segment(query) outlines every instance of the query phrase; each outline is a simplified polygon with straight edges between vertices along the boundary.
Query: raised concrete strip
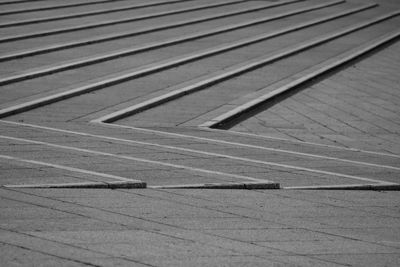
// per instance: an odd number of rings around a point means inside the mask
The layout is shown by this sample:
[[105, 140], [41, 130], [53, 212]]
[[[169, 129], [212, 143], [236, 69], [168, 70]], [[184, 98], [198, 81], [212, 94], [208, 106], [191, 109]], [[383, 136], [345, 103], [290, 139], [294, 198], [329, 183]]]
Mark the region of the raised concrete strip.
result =
[[[236, 135], [245, 136], [253, 138], [269, 140], [274, 140], [287, 142], [306, 145], [313, 146], [330, 149], [330, 148], [335, 149], [344, 150], [344, 151], [364, 153], [373, 155], [377, 155], [385, 157], [400, 158], [400, 155], [387, 153], [376, 151], [372, 151], [355, 148], [349, 147], [344, 147], [332, 145], [317, 143], [305, 141], [280, 138], [273, 136], [253, 134], [252, 133], [240, 132], [229, 130], [223, 130], [215, 128], [201, 127], [201, 129], [209, 131], [222, 132], [231, 134]], [[159, 131], [159, 133], [170, 134], [169, 132], [163, 132]], [[112, 126], [118, 126], [113, 124], [106, 124]], [[140, 127], [136, 129], [141, 129]], [[142, 130], [147, 130], [146, 128]]]
[[94, 23], [82, 24], [78, 26], [66, 27], [55, 29], [48, 30], [44, 31], [33, 32], [28, 34], [23, 34], [11, 36], [0, 38], [0, 42], [6, 42], [19, 40], [37, 37], [41, 37], [51, 35], [75, 31], [95, 28], [114, 25], [120, 24], [142, 20], [154, 18], [171, 15], [211, 8], [233, 4], [237, 2], [243, 2], [243, 0], [239, 1], [233, 2], [232, 1], [219, 3], [194, 6], [188, 8], [174, 9], [176, 10], [158, 12], [134, 17], [123, 18], [121, 19], [103, 21]]
[[[245, 41], [241, 41], [215, 47], [198, 52], [176, 57], [143, 66], [126, 71], [122, 73], [113, 74], [98, 81], [90, 83], [84, 83], [85, 85], [59, 93], [47, 96], [34, 100], [8, 107], [0, 110], [0, 118], [23, 112], [49, 104], [117, 84], [140, 77], [193, 61], [194, 60], [219, 53], [242, 46], [249, 43], [262, 39], [270, 38], [270, 33], [261, 37], [246, 39]], [[234, 66], [226, 70], [217, 72], [216, 75], [212, 73], [211, 77], [207, 76], [201, 81], [193, 85], [179, 89], [151, 100], [142, 103], [137, 106], [131, 107], [127, 109], [107, 116], [105, 120], [102, 116], [99, 121], [109, 122], [117, 120], [120, 116], [124, 117], [142, 110], [152, 107], [154, 101], [157, 105], [172, 99], [179, 97], [189, 92], [199, 90], [208, 85], [215, 83], [251, 70], [264, 65], [275, 60], [282, 58], [312, 46], [318, 43], [324, 42], [335, 37], [330, 37], [326, 39], [317, 40], [299, 47], [297, 45], [289, 48], [281, 50], [276, 54], [272, 53], [268, 58], [254, 59]]]
[[[396, 11], [367, 21], [367, 22], [360, 23], [332, 33], [327, 34], [322, 36], [275, 51], [260, 58], [258, 58], [244, 62], [214, 73], [210, 75], [206, 75], [199, 81], [185, 87], [179, 88], [159, 96], [121, 110], [106, 115], [92, 121], [93, 122], [99, 122], [110, 123], [131, 115], [138, 113], [181, 97], [186, 95], [203, 89], [209, 86], [223, 81], [230, 78], [234, 77], [263, 66], [296, 53], [300, 52], [339, 37], [364, 28], [384, 20], [391, 18], [400, 14], [400, 11]], [[0, 109], [0, 118], [3, 117], [3, 113]]]
[[143, 183], [142, 181], [123, 177], [109, 174], [101, 173], [93, 171], [83, 169], [72, 167], [56, 164], [41, 161], [24, 159], [22, 158], [5, 155], [0, 155], [0, 159], [3, 159], [13, 161], [21, 162], [27, 164], [43, 166], [64, 170], [69, 172], [73, 172], [81, 174], [89, 175], [110, 179], [118, 180], [118, 182], [135, 183]]
[[171, 185], [151, 186], [147, 186], [147, 188], [156, 189], [245, 189], [249, 190], [264, 189], [280, 189], [280, 185], [279, 183], [269, 182], [257, 182], [251, 183], [253, 182], [249, 182], [247, 183], [218, 183], [196, 184], [191, 184]]
[[[20, 20], [3, 23], [0, 23], [0, 28], [19, 26], [29, 24], [39, 23], [60, 20], [75, 18], [85, 17], [97, 15], [105, 14], [130, 10], [161, 5], [170, 4], [188, 1], [194, 1], [192, 0], [175, 0], [173, 1], [163, 1], [153, 2], [142, 4], [129, 5], [121, 7], [93, 10], [95, 11], [73, 13], [68, 15], [56, 16], [40, 18], [24, 20]], [[158, 17], [185, 12], [180, 10], [185, 10], [185, 9], [155, 13], [138, 17], [136, 17], [137, 20], [141, 19]], [[228, 1], [222, 2], [212, 5], [203, 5], [205, 6], [209, 6], [208, 8], [220, 6], [231, 5], [244, 2], [247, 0], [236, 0], [234, 1]], [[195, 8], [195, 6], [193, 10], [201, 9], [203, 8]]]
[[[192, 0], [174, 0], [170, 1], [161, 1], [149, 2], [142, 4], [128, 5], [120, 7], [104, 9], [100, 9], [92, 11], [85, 12], [81, 12], [58, 16], [54, 16], [38, 18], [33, 19], [21, 20], [13, 21], [4, 23], [0, 23], [0, 28], [25, 25], [30, 24], [46, 22], [60, 20], [75, 18], [90, 16], [110, 13], [130, 10], [161, 5], [171, 4], [176, 3], [188, 1], [194, 1]], [[232, 1], [232, 3], [239, 2], [243, 2], [247, 0], [239, 0], [237, 1]]]
[[384, 183], [380, 184], [362, 184], [340, 185], [332, 185], [310, 186], [304, 186], [288, 187], [284, 187], [281, 189], [292, 190], [365, 190], [386, 191], [399, 191], [400, 189], [400, 184], [392, 183]]
[[[44, 142], [21, 138], [0, 135], [0, 138], [17, 141], [20, 141], [35, 144], [43, 145], [51, 147], [82, 152], [98, 155], [130, 160], [145, 163], [184, 169], [195, 172], [225, 176], [239, 179], [250, 180], [258, 182], [273, 182], [262, 179], [258, 179], [246, 176], [225, 173], [203, 169], [174, 164], [134, 157], [114, 154], [98, 151], [90, 150]], [[298, 171], [302, 171], [337, 177], [339, 177], [373, 183], [387, 183], [386, 181], [378, 180], [365, 177], [344, 174], [342, 173], [326, 171], [286, 164], [245, 158], [210, 152], [195, 150], [190, 150], [192, 152], [212, 156], [222, 157], [245, 162], [277, 167], [286, 169], [290, 169]], [[176, 149], [183, 150], [182, 148], [175, 148]], [[168, 147], [174, 149], [174, 147], [170, 146]], [[185, 151], [189, 151], [189, 149], [185, 149]]]
[[58, 9], [74, 7], [91, 5], [104, 3], [111, 2], [124, 1], [128, 1], [126, 0], [99, 0], [95, 1], [85, 2], [70, 4], [58, 5], [50, 6], [46, 6], [34, 8], [28, 8], [30, 9], [24, 8], [12, 10], [7, 10], [0, 12], [0, 16], [3, 15], [7, 15], [23, 13], [34, 12], [41, 11]]
[[326, 61], [302, 72], [298, 73], [293, 76], [260, 90], [256, 93], [257, 97], [250, 101], [248, 101], [251, 96], [246, 96], [242, 98], [245, 103], [240, 105], [236, 102], [237, 107], [215, 118], [200, 125], [200, 127], [219, 128], [223, 127], [227, 123], [233, 121], [242, 115], [272, 100], [278, 96], [288, 92], [309, 81], [315, 78], [347, 63], [399, 37], [400, 35], [400, 30], [396, 30], [395, 32], [392, 32], [373, 40], [333, 58]]
[[[180, 147], [140, 141], [118, 138], [107, 136], [67, 130], [42, 126], [10, 121], [4, 121], [0, 120], [0, 122], [19, 126], [45, 130], [82, 136], [90, 137], [118, 142], [119, 143], [134, 144], [157, 147], [159, 148], [175, 150], [193, 153], [232, 159], [243, 161], [247, 161], [251, 159], [240, 157], [236, 157], [218, 153], [207, 152], [200, 150], [189, 149]], [[221, 140], [199, 137], [183, 135], [179, 135], [180, 137], [194, 139], [200, 141], [204, 141], [212, 143], [217, 143], [231, 146], [270, 151], [280, 153], [290, 154], [298, 156], [302, 156], [312, 158], [317, 158], [323, 160], [331, 160], [372, 167], [396, 170], [400, 170], [400, 167], [390, 166], [391, 165], [376, 164], [353, 160], [342, 159], [336, 157], [324, 156], [308, 153], [299, 152], [288, 150], [264, 147], [234, 142], [230, 142]], [[104, 125], [111, 126], [108, 124], [102, 124]], [[114, 124], [113, 126], [119, 126]], [[254, 163], [256, 162], [250, 161], [248, 161]]]
[[[244, 23], [234, 24], [217, 28], [212, 30], [208, 30], [195, 33], [176, 38], [173, 38], [157, 42], [153, 42], [137, 46], [127, 49], [123, 49], [109, 53], [101, 54], [77, 60], [70, 61], [57, 64], [29, 70], [3, 78], [0, 78], [0, 85], [4, 85], [25, 80], [59, 72], [65, 70], [76, 68], [101, 62], [128, 55], [179, 43], [217, 34], [220, 33], [230, 31], [244, 27], [285, 17], [298, 14], [301, 12], [307, 12], [315, 9], [315, 6], [309, 8], [305, 8], [293, 11], [278, 14], [260, 19], [248, 21]], [[303, 23], [264, 35], [264, 37], [260, 36], [246, 39], [251, 43], [263, 40], [282, 34], [308, 27], [362, 11], [376, 6], [376, 4], [369, 4], [363, 6], [348, 10], [322, 18]], [[244, 45], [243, 41], [235, 43], [238, 45]], [[316, 7], [320, 8], [321, 4]], [[196, 52], [200, 55], [202, 53]], [[233, 49], [228, 47], [227, 49]]]
[[[113, 40], [123, 38], [125, 38], [144, 33], [136, 31], [128, 31], [120, 33], [115, 34], [111, 34], [99, 36], [95, 38], [89, 38], [81, 40], [64, 43], [59, 43], [37, 48], [19, 51], [6, 54], [0, 55], [0, 62], [24, 57], [47, 53], [59, 50], [66, 49], [74, 47], [81, 46]], [[226, 26], [218, 28], [217, 27], [218, 31], [213, 30], [201, 32], [199, 32], [204, 34], [198, 36], [203, 37], [215, 34], [237, 29], [268, 21], [263, 18], [244, 22]], [[183, 24], [174, 26], [174, 27], [183, 26], [196, 23], [204, 21], [190, 20]], [[178, 41], [173, 42], [173, 39], [168, 39], [170, 44], [176, 43], [180, 42], [179, 39], [189, 40], [192, 39], [196, 39], [194, 36], [189, 39], [182, 37], [177, 37]], [[303, 0], [291, 0], [281, 4], [281, 5], [299, 1]], [[293, 12], [290, 12], [287, 16], [297, 14]], [[298, 13], [306, 12], [308, 11], [298, 11]], [[168, 45], [169, 44], [164, 44], [160, 46]], [[218, 18], [212, 18], [217, 20]], [[163, 30], [163, 28], [159, 30]]]
[[[245, 8], [230, 12], [225, 12], [214, 15], [205, 16], [198, 18], [175, 22], [163, 25], [153, 26], [144, 28], [134, 31], [125, 32], [116, 34], [106, 35], [106, 37], [101, 38], [87, 39], [83, 40], [83, 44], [99, 42], [100, 41], [115, 39], [157, 31], [163, 30], [196, 23], [232, 16], [246, 13], [259, 11], [265, 9], [294, 2], [302, 1], [304, 0], [288, 0], [285, 1], [263, 5], [257, 7]], [[20, 40], [37, 37], [41, 37], [56, 34], [64, 33], [68, 32], [101, 27], [124, 23], [135, 21], [142, 19], [151, 18], [146, 15], [137, 17], [114, 20], [71, 27], [68, 27], [52, 30], [37, 32], [26, 34], [17, 35], [0, 38], [0, 43]], [[205, 5], [193, 9], [195, 10], [208, 8], [209, 5]], [[188, 9], [182, 9], [179, 13], [188, 12]], [[152, 15], [156, 17], [161, 15], [160, 13]], [[96, 41], [89, 41], [87, 40], [98, 40]]]
[[[42, 145], [59, 149], [85, 153], [99, 156], [103, 156], [139, 162], [151, 165], [156, 165], [178, 169], [186, 170], [192, 172], [196, 173], [196, 172], [209, 175], [213, 175], [227, 177], [242, 180], [248, 180], [258, 182], [272, 182], [265, 179], [260, 179], [247, 176], [228, 173], [199, 168], [191, 167], [183, 165], [169, 163], [141, 158], [103, 152], [95, 150], [85, 149], [75, 147], [60, 145], [52, 143], [38, 141], [27, 139], [8, 136], [0, 135], [0, 138], [21, 142]], [[19, 160], [23, 162], [41, 164], [46, 166], [50, 166], [52, 164], [47, 163], [24, 160]], [[7, 158], [7, 156], [0, 156], [0, 157]], [[64, 169], [69, 168], [64, 166]], [[57, 166], [54, 163], [53, 166]], [[126, 180], [127, 178], [122, 178]], [[378, 181], [372, 180], [374, 182]], [[128, 179], [130, 181], [132, 179]]]
[[51, 184], [34, 184], [12, 185], [4, 185], [1, 187], [10, 188], [19, 188], [23, 189], [26, 188], [49, 189], [125, 189], [142, 188], [146, 188], [147, 184], [143, 182], [126, 182], [120, 181], [122, 182], [95, 182], [73, 183]]

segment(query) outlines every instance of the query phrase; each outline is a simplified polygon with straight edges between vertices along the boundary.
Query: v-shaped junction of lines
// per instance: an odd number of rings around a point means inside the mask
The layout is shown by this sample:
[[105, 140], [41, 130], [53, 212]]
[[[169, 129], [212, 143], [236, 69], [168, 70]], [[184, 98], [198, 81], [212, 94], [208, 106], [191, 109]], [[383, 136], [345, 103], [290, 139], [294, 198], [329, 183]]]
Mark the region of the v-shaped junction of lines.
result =
[[1, 67], [0, 140], [1, 184], [8, 187], [107, 188], [227, 188], [250, 189], [397, 189], [400, 170], [399, 107], [398, 72], [400, 5], [350, 0], [296, 0], [262, 1], [240, 0], [196, 1], [182, 0], [178, 1], [98, 1], [97, 5], [52, 6], [43, 2], [31, 2], [24, 9], [10, 8], [3, 11], [0, 61]]

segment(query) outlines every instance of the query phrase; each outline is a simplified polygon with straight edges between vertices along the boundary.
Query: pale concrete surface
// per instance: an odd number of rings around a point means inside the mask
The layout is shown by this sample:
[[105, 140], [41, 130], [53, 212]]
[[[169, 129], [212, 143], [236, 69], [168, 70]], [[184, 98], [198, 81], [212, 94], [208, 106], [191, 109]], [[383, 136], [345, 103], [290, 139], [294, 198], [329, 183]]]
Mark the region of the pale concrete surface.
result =
[[251, 132], [259, 134], [282, 133], [280, 137], [292, 138], [297, 140], [312, 141], [329, 144], [333, 142], [338, 145], [370, 150], [384, 151], [398, 154], [400, 150], [399, 144], [400, 110], [398, 104], [400, 78], [398, 74], [398, 65], [400, 50], [400, 45], [397, 43], [376, 54], [311, 86], [295, 95], [271, 107], [248, 120], [237, 125], [231, 130]]
[[[8, 84], [0, 87], [0, 109], [94, 83], [157, 63], [331, 15], [376, 1], [378, 6], [307, 28], [154, 72], [1, 119], [0, 130], [0, 266], [332, 266], [396, 266], [400, 264], [399, 191], [300, 190], [293, 187], [368, 185], [394, 185], [398, 188], [400, 169], [398, 141], [399, 43], [393, 44], [341, 70], [234, 127], [231, 131], [202, 129], [196, 127], [214, 116], [219, 107], [388, 32], [399, 28], [399, 20], [397, 16], [205, 88], [197, 92], [110, 124], [95, 124], [90, 121], [203, 79], [217, 72], [292, 45], [342, 29], [400, 8], [397, 0], [360, 1], [349, 0], [331, 6], [175, 44]], [[46, 67], [162, 41], [306, 8], [331, 1], [306, 0], [271, 8], [229, 16], [223, 14], [268, 5], [277, 1], [251, 1], [102, 27], [0, 43], [0, 57], [10, 53], [152, 27], [220, 14], [215, 19], [103, 42], [83, 45], [0, 62], [0, 79]], [[90, 16], [2, 28], [0, 38], [16, 35], [138, 16], [228, 1], [197, 0], [178, 2]], [[149, 189], [34, 189], [8, 188], [3, 185], [51, 184], [124, 181], [128, 179], [142, 180], [149, 186], [162, 186], [222, 183], [273, 182], [281, 184], [281, 190]], [[125, 0], [73, 7], [5, 15], [0, 19], [1, 23], [120, 7], [150, 2]], [[63, 4], [67, 1], [31, 1], [1, 5], [1, 11]], [[83, 0], [72, 0], [67, 3], [79, 3]]]

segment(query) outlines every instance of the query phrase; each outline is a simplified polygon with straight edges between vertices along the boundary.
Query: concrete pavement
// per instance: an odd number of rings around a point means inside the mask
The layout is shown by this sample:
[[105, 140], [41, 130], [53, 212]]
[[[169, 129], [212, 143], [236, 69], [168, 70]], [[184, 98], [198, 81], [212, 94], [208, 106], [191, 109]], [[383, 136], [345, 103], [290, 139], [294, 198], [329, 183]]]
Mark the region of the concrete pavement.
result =
[[[253, 1], [217, 0], [109, 1], [105, 0], [35, 1], [0, 0], [1, 13], [0, 64], [0, 266], [371, 266], [398, 266], [400, 262], [400, 239], [399, 190], [400, 158], [398, 142], [399, 126], [398, 32], [400, 7], [396, 0], [361, 1], [357, 0]], [[247, 103], [246, 112], [214, 127], [209, 122]], [[290, 85], [320, 69], [324, 71], [295, 87]], [[285, 91], [276, 98], [260, 98], [277, 90]]]

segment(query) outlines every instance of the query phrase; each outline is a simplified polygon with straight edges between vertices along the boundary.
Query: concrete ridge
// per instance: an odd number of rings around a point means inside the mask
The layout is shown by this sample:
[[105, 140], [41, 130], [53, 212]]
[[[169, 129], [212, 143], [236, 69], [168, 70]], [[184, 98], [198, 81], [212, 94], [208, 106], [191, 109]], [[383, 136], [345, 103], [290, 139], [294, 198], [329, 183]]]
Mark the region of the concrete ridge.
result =
[[[239, 117], [244, 114], [282, 94], [289, 92], [298, 86], [332, 70], [357, 58], [362, 55], [367, 53], [399, 37], [400, 35], [400, 31], [396, 31], [384, 35], [353, 49], [321, 63], [306, 70], [296, 74], [286, 79], [273, 84], [257, 92], [255, 95], [263, 94], [257, 97], [252, 100], [248, 101], [249, 95], [242, 98], [245, 103], [240, 105], [236, 104], [237, 107], [215, 118], [200, 125], [200, 127], [216, 128], [220, 128], [225, 124]], [[272, 87], [277, 89], [271, 91]], [[268, 93], [261, 94], [266, 91]]]
[[[98, 81], [92, 82], [84, 82], [82, 86], [44, 97], [6, 108], [0, 110], [0, 118], [26, 111], [52, 103], [97, 90], [126, 81], [176, 66], [207, 56], [213, 55], [239, 46], [243, 46], [246, 42], [235, 42], [228, 45], [222, 45], [201, 51], [201, 53], [197, 52], [160, 61], [119, 73], [113, 74]], [[288, 51], [284, 50], [277, 54], [271, 53], [270, 58], [254, 59], [231, 67], [226, 70], [217, 72], [217, 75], [192, 85], [188, 88], [178, 89], [172, 97], [176, 97], [189, 91], [196, 90], [216, 81], [220, 81], [240, 74], [273, 61], [314, 45], [317, 43], [324, 42], [335, 37], [331, 37], [319, 40], [317, 40], [310, 44], [306, 44], [300, 47], [296, 46], [292, 46]], [[165, 95], [163, 99], [169, 99], [170, 95]], [[250, 38], [250, 42], [255, 42], [254, 38]], [[147, 101], [144, 105], [152, 106]], [[261, 38], [267, 38], [269, 34]], [[99, 120], [104, 121], [101, 117]], [[111, 117], [115, 117], [112, 113]]]
[[[198, 18], [175, 22], [163, 25], [156, 26], [150, 27], [146, 27], [138, 30], [121, 33], [113, 34], [106, 35], [106, 38], [97, 37], [92, 39], [86, 39], [83, 41], [79, 41], [82, 43], [96, 43], [102, 40], [107, 40], [121, 38], [128, 35], [137, 35], [156, 31], [163, 30], [185, 25], [189, 25], [195, 23], [207, 21], [219, 18], [222, 18], [250, 12], [253, 12], [278, 6], [294, 2], [303, 1], [305, 0], [283, 0], [285, 1], [274, 3], [270, 3], [263, 6], [248, 8], [243, 8], [236, 11], [228, 12], [224, 12], [214, 15], [205, 16]], [[83, 25], [71, 27], [67, 27], [54, 30], [48, 30], [40, 32], [36, 32], [28, 34], [24, 34], [12, 36], [7, 36], [0, 39], [0, 43], [13, 41], [45, 36], [63, 33], [80, 30], [100, 27], [112, 25], [129, 22], [146, 18], [146, 14], [140, 18], [129, 18], [114, 20], [103, 22]], [[344, 0], [335, 0], [338, 2], [344, 2]]]
[[268, 189], [281, 189], [280, 185], [279, 183], [269, 182], [248, 182], [244, 183], [217, 183], [195, 184], [191, 184], [169, 185], [153, 186], [149, 186], [146, 188], [153, 189], [243, 189], [247, 190]]
[[[99, 156], [103, 156], [139, 162], [151, 165], [158, 165], [171, 168], [178, 169], [182, 169], [194, 172], [204, 173], [210, 175], [214, 175], [233, 178], [238, 179], [254, 181], [259, 182], [273, 182], [265, 179], [260, 179], [247, 176], [228, 173], [199, 168], [184, 165], [176, 164], [136, 157], [110, 153], [89, 149], [85, 149], [72, 146], [59, 145], [54, 143], [45, 142], [29, 139], [12, 137], [10, 136], [0, 135], [0, 138], [34, 144], [43, 145], [48, 147], [52, 147], [61, 149], [86, 153]], [[47, 163], [30, 160], [20, 159], [3, 155], [0, 155], [0, 158], [10, 159], [30, 163], [43, 165], [52, 167], [56, 166], [63, 169], [76, 169], [78, 168], [66, 167], [54, 164]], [[132, 179], [122, 178], [124, 177], [117, 177], [118, 180], [128, 181], [132, 181]], [[117, 176], [105, 174], [101, 174], [102, 176], [109, 177], [115, 177]], [[376, 181], [371, 179], [365, 178], [361, 178], [358, 180], [363, 180]], [[82, 172], [91, 173], [96, 173], [90, 171], [82, 170], [78, 169]]]
[[[224, 130], [216, 128], [200, 127], [198, 128], [209, 131], [215, 131], [233, 134], [234, 135], [238, 135], [262, 139], [278, 140], [287, 142], [303, 144], [313, 146], [317, 146], [321, 147], [332, 148], [350, 151], [354, 152], [358, 152], [378, 155], [390, 157], [400, 158], [400, 155], [380, 152], [376, 151], [372, 151], [354, 148], [348, 147], [344, 147], [332, 145], [317, 143], [305, 141], [288, 139], [275, 137], [274, 136], [260, 135], [252, 133], [241, 132], [230, 130]], [[111, 125], [113, 124], [109, 124], [107, 125]]]
[[47, 1], [51, 1], [49, 0], [11, 0], [7, 1], [1, 1], [0, 4], [1, 5], [13, 4], [17, 4], [29, 2]]
[[[179, 2], [192, 1], [194, 0], [173, 0], [171, 1], [158, 1], [150, 3], [130, 5], [114, 8], [104, 9], [100, 9], [93, 11], [74, 13], [66, 15], [48, 17], [32, 19], [13, 21], [0, 24], [0, 28], [16, 26], [46, 22], [60, 20], [90, 16], [110, 13], [123, 11], [128, 10], [154, 6], [174, 3]], [[236, 0], [231, 3], [238, 2], [243, 2], [247, 0]]]
[[[125, 38], [136, 35], [136, 31], [128, 31], [118, 34], [113, 34], [103, 35], [99, 37], [95, 38], [90, 38], [78, 41], [68, 42], [70, 43], [60, 43], [46, 46], [33, 49], [29, 49], [10, 53], [6, 54], [0, 55], [0, 62], [13, 59], [30, 56], [47, 53], [60, 50], [81, 46], [113, 40], [123, 38]], [[248, 25], [256, 24], [250, 21]], [[258, 23], [262, 22], [261, 18]], [[258, 20], [254, 20], [255, 23]], [[298, 1], [300, 0], [295, 0]], [[197, 22], [192, 22], [195, 23]], [[246, 26], [241, 26], [244, 27]]]
[[120, 181], [116, 182], [93, 182], [71, 183], [47, 184], [33, 184], [11, 185], [3, 185], [0, 187], [11, 188], [22, 188], [53, 189], [51, 188], [58, 189], [114, 189], [121, 189], [142, 188], [146, 188], [147, 184], [144, 182], [137, 182]]
[[302, 186], [288, 187], [284, 187], [281, 189], [292, 190], [362, 190], [383, 191], [400, 191], [400, 184], [392, 183], [383, 183], [381, 184], [362, 184], [340, 185], [332, 185], [310, 186]]
[[[212, 155], [212, 156], [228, 158], [241, 161], [246, 161], [248, 158], [233, 156], [228, 155], [219, 153], [209, 152], [203, 153], [206, 151], [191, 149], [168, 145], [164, 145], [160, 144], [134, 140], [117, 138], [103, 135], [92, 134], [84, 132], [71, 131], [55, 128], [47, 127], [36, 125], [31, 125], [17, 122], [13, 123], [13, 122], [4, 121], [0, 120], [0, 122], [7, 123], [24, 127], [29, 127], [37, 129], [41, 129], [49, 131], [57, 132], [89, 137], [113, 141], [120, 143], [128, 143], [133, 144], [150, 146], [193, 153], [202, 154]], [[324, 159], [345, 162], [355, 164], [396, 170], [400, 170], [400, 168], [389, 165], [375, 164], [366, 162], [342, 159], [340, 158], [294, 151], [289, 150], [279, 149], [257, 146], [235, 142], [229, 142], [221, 140], [212, 139], [208, 138], [197, 138], [203, 141], [207, 141], [211, 143], [218, 143], [228, 145], [237, 146], [245, 148], [262, 150], [291, 154], [299, 156], [304, 156], [314, 158]], [[189, 136], [193, 139], [195, 137]]]
[[[210, 75], [206, 75], [201, 78], [197, 78], [195, 82], [185, 87], [179, 88], [159, 96], [121, 110], [106, 115], [91, 121], [94, 122], [104, 122], [108, 123], [113, 122], [125, 117], [135, 114], [181, 97], [188, 94], [201, 90], [211, 85], [242, 74], [291, 55], [313, 47], [358, 30], [400, 14], [400, 11], [395, 11], [364, 22], [324, 35], [321, 37], [317, 37], [270, 53], [260, 58], [253, 59], [248, 61], [237, 64], [223, 70], [215, 72]], [[0, 117], [3, 116], [0, 109]]]
[[63, 170], [70, 172], [75, 172], [77, 173], [89, 175], [101, 177], [109, 179], [114, 179], [119, 181], [128, 182], [132, 182], [139, 183], [143, 181], [127, 178], [115, 175], [97, 172], [79, 168], [71, 167], [63, 165], [50, 163], [36, 160], [32, 160], [16, 157], [5, 155], [0, 154], [0, 159], [10, 160], [12, 161], [21, 162], [27, 164], [43, 166]]
[[[24, 71], [20, 73], [13, 74], [7, 77], [0, 78], [0, 85], [4, 85], [24, 80], [51, 74], [70, 69], [76, 68], [109, 60], [116, 58], [167, 46], [177, 44], [183, 42], [214, 35], [221, 33], [238, 29], [256, 24], [265, 22], [293, 15], [299, 14], [299, 12], [306, 12], [310, 11], [309, 8], [304, 8], [293, 11], [281, 13], [271, 16], [265, 17], [261, 19], [252, 20], [241, 23], [224, 26], [210, 30], [202, 31], [178, 37], [155, 42], [146, 43], [142, 45], [135, 46], [131, 48], [114, 51], [110, 53], [105, 53], [84, 58], [60, 63]], [[375, 4], [369, 4], [365, 5], [327, 16], [321, 19], [317, 19], [291, 27], [287, 27], [287, 32], [297, 30], [320, 23], [329, 21], [338, 18], [366, 10], [378, 6]], [[0, 62], [2, 59], [0, 55]]]
[[28, 9], [24, 8], [22, 9], [8, 10], [0, 12], [0, 15], [8, 15], [15, 14], [32, 12], [48, 10], [60, 9], [64, 8], [81, 6], [97, 4], [102, 3], [121, 1], [128, 1], [126, 0], [98, 0], [94, 1], [83, 3], [68, 4], [52, 6], [34, 8]]

